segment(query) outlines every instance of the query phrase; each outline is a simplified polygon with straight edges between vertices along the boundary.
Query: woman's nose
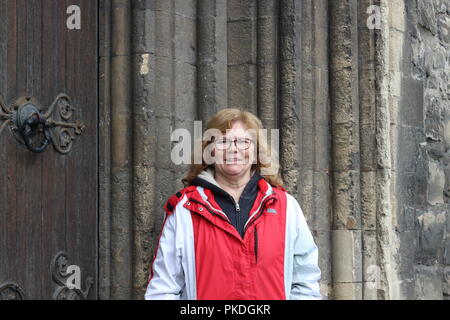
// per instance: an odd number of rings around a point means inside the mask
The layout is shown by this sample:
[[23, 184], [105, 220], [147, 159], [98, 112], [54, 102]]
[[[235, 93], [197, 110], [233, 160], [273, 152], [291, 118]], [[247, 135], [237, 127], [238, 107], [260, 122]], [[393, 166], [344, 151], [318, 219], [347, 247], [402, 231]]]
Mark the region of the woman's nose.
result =
[[237, 145], [237, 141], [235, 139], [230, 145], [229, 149], [235, 153], [238, 151]]

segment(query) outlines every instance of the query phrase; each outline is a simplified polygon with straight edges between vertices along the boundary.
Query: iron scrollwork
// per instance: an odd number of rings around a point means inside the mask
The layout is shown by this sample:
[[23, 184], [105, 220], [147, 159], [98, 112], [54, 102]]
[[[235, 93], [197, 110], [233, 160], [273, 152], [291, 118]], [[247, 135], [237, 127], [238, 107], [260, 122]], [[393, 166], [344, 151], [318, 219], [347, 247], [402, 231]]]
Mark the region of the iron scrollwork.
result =
[[53, 295], [53, 300], [86, 300], [88, 296], [90, 290], [94, 282], [93, 277], [88, 277], [86, 281], [86, 290], [82, 291], [81, 288], [71, 288], [68, 284], [68, 278], [73, 274], [68, 271], [69, 263], [69, 259], [68, 255], [63, 252], [59, 252], [53, 259], [51, 265], [51, 269], [52, 279], [56, 282], [58, 286]]
[[81, 135], [85, 127], [83, 123], [78, 120], [72, 123], [68, 122], [72, 116], [75, 109], [69, 96], [65, 94], [59, 94], [45, 112], [36, 99], [29, 96], [23, 96], [19, 98], [9, 107], [0, 95], [0, 134], [8, 126], [18, 142], [29, 150], [35, 153], [40, 153], [46, 150], [46, 149], [51, 142], [53, 146], [60, 154], [66, 154], [70, 152], [76, 135]]
[[22, 289], [21, 289], [19, 285], [11, 281], [8, 281], [1, 284], [0, 285], [0, 300], [25, 300], [25, 296]]

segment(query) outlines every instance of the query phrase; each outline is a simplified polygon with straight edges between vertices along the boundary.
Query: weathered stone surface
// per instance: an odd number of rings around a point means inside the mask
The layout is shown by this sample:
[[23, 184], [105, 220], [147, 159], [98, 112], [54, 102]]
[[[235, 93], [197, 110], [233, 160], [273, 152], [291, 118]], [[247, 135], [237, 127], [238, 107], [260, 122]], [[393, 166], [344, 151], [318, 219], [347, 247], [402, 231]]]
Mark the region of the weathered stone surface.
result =
[[418, 228], [419, 248], [417, 255], [417, 262], [422, 264], [431, 265], [442, 262], [442, 249], [446, 235], [445, 233], [446, 227], [446, 212], [441, 212], [437, 213], [431, 212], [425, 212], [417, 217]]
[[420, 300], [443, 300], [443, 278], [442, 273], [439, 268], [435, 266], [431, 267], [425, 267], [419, 266], [415, 268], [415, 299]]
[[429, 170], [428, 187], [428, 202], [432, 205], [441, 204], [445, 203], [443, 198], [445, 183], [445, 174], [443, 169], [441, 165], [434, 161], [429, 161], [428, 166]]
[[[334, 230], [331, 234], [333, 270], [333, 282], [343, 284], [355, 282], [358, 283], [362, 282], [361, 238], [361, 231], [357, 230]], [[342, 255], [340, 256], [336, 256], [337, 251]], [[339, 250], [343, 248], [348, 248], [348, 250]]]
[[417, 0], [417, 4], [419, 15], [418, 13], [419, 20], [419, 24], [434, 34], [438, 33], [437, 32], [437, 26], [436, 15], [434, 7], [433, 1], [421, 0]]
[[[114, 243], [133, 244], [133, 257], [116, 245], [109, 247], [110, 226], [103, 218], [100, 235], [102, 296], [127, 294], [130, 271], [120, 275], [118, 268], [112, 276], [121, 281], [112, 289], [108, 282], [111, 277], [110, 265], [127, 265], [125, 259], [133, 259], [133, 297], [140, 298], [145, 288], [144, 282], [164, 217], [162, 206], [169, 196], [182, 187], [179, 179], [186, 174], [187, 166], [176, 166], [168, 160], [174, 143], [169, 141], [171, 131], [177, 128], [192, 130], [193, 119], [206, 121], [223, 107], [236, 107], [251, 111], [261, 117], [265, 125], [280, 129], [280, 158], [285, 188], [299, 200], [319, 248], [319, 264], [322, 270], [321, 290], [325, 297], [356, 299], [396, 298], [423, 299], [449, 297], [450, 231], [450, 107], [449, 2], [444, 0], [392, 0], [379, 2], [383, 20], [380, 29], [368, 30], [366, 8], [374, 2], [370, 0], [323, 1], [283, 0], [246, 1], [242, 0], [134, 0], [132, 7], [132, 51], [129, 56], [126, 43], [113, 47], [116, 61], [130, 59], [133, 96], [133, 177], [115, 168], [112, 175], [115, 225]], [[112, 73], [112, 82], [125, 75], [106, 68], [107, 46], [100, 48], [102, 78]], [[369, 266], [380, 266], [381, 280], [379, 290], [371, 287]], [[122, 191], [133, 191], [133, 208], [129, 209], [129, 201], [119, 201]], [[112, 92], [112, 100], [117, 100], [122, 91]], [[109, 124], [109, 119], [100, 119], [101, 127]], [[108, 190], [109, 182], [104, 180], [101, 190]], [[103, 106], [110, 102], [100, 97]], [[102, 162], [102, 171], [109, 166]]]
[[444, 300], [450, 300], [450, 267], [445, 267], [443, 277], [443, 296]]

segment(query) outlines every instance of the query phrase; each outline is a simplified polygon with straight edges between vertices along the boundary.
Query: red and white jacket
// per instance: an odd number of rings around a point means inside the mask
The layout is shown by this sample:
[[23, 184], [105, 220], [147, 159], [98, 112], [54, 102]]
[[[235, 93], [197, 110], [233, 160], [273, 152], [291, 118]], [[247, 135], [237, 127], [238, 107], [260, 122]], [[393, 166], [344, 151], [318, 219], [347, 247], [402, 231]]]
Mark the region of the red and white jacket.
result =
[[245, 226], [245, 233], [243, 239], [235, 227], [231, 225], [226, 215], [215, 202], [213, 193], [209, 189], [199, 186], [190, 186], [179, 191], [168, 200], [165, 206], [166, 216], [153, 262], [145, 299], [149, 299], [251, 300], [310, 299], [321, 299], [319, 284], [321, 274], [318, 264], [318, 250], [298, 202], [283, 189], [273, 187], [262, 178], [258, 183], [258, 193]]

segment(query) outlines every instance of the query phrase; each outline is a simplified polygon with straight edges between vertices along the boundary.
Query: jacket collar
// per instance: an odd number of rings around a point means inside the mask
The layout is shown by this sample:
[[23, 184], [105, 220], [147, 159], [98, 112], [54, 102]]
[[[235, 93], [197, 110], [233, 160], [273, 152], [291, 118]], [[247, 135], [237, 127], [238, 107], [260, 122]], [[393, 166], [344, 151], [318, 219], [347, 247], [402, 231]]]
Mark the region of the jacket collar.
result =
[[[196, 185], [196, 192], [192, 193], [187, 204], [183, 205], [187, 208], [201, 215], [215, 225], [229, 233], [241, 241], [243, 241], [236, 228], [232, 226], [228, 217], [217, 204], [214, 198], [215, 194], [219, 193], [225, 196], [231, 196], [226, 192], [220, 188], [217, 182], [214, 178], [214, 170], [207, 168], [192, 181], [191, 185]], [[258, 218], [260, 210], [264, 209], [263, 205], [266, 201], [264, 200], [274, 197], [274, 192], [270, 184], [261, 176], [257, 172], [254, 172], [244, 191], [250, 183], [257, 184], [256, 188], [248, 188], [251, 189], [256, 189], [257, 194], [254, 206], [250, 212], [249, 217], [245, 225], [246, 226]]]
[[[209, 167], [204, 170], [192, 181], [191, 185], [194, 185], [206, 188], [217, 194], [222, 195], [226, 197], [231, 197], [218, 183], [214, 177], [214, 168]], [[251, 171], [251, 177], [244, 189], [241, 196], [243, 198], [250, 198], [254, 197], [254, 192], [258, 192], [257, 188], [261, 189], [260, 181], [265, 179], [256, 171]], [[264, 191], [268, 188], [264, 185], [262, 185]]]

